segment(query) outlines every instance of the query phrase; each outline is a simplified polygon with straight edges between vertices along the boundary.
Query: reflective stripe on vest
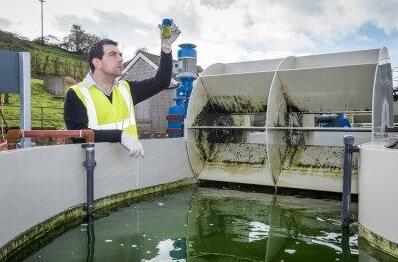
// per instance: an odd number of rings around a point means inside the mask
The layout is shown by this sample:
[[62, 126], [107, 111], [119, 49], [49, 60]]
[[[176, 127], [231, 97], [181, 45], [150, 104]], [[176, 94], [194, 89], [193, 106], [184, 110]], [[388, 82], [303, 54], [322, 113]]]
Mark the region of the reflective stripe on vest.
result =
[[[105, 116], [98, 116], [97, 113], [98, 111], [95, 105], [93, 96], [90, 93], [90, 88], [97, 88], [94, 86], [90, 87], [86, 86], [83, 82], [78, 84], [76, 87], [72, 87], [76, 93], [80, 92], [81, 95], [77, 94], [80, 99], [82, 98], [87, 110], [88, 122], [88, 126], [90, 129], [103, 130], [115, 129], [124, 130], [128, 133], [135, 138], [138, 138], [135, 117], [134, 108], [132, 98], [129, 91], [128, 92], [129, 87], [126, 81], [120, 81], [115, 87], [114, 85], [112, 103], [109, 102], [110, 107], [105, 110], [115, 110], [113, 102], [114, 103], [118, 103], [119, 107], [124, 107], [122, 108], [116, 108], [116, 110], [122, 110], [126, 106], [128, 112], [127, 117], [121, 120], [117, 119], [117, 115], [112, 115], [113, 119], [109, 119], [109, 114], [106, 123], [100, 123], [101, 121], [103, 122]], [[120, 104], [116, 99], [121, 97], [124, 104]], [[107, 107], [107, 104], [100, 104], [103, 102], [96, 101], [100, 106]], [[102, 92], [100, 93], [105, 97], [106, 101], [109, 101]], [[120, 117], [120, 111], [118, 112]]]

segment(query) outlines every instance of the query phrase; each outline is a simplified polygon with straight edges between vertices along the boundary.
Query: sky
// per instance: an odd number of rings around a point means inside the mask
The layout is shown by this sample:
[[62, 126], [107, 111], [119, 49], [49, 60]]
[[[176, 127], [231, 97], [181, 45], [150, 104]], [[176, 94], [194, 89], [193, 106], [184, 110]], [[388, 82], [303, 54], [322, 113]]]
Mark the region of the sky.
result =
[[[160, 42], [158, 25], [164, 17], [172, 17], [182, 32], [173, 50], [175, 58], [179, 43], [192, 43], [197, 45], [198, 64], [204, 68], [214, 63], [221, 63], [278, 58], [284, 57], [378, 48], [386, 46], [389, 50], [393, 66], [398, 66], [398, 0], [240, 0], [147, 0], [143, 1], [129, 0], [114, 0], [110, 1], [98, 0], [47, 0], [44, 4], [44, 35], [53, 35], [61, 39], [67, 34], [73, 24], [79, 24], [88, 32], [118, 41], [121, 45], [125, 60], [131, 59], [138, 48], [146, 47], [151, 53], [160, 54]], [[2, 3], [0, 11], [0, 29], [16, 33], [31, 39], [41, 35], [40, 5], [39, 0], [0, 0]]]

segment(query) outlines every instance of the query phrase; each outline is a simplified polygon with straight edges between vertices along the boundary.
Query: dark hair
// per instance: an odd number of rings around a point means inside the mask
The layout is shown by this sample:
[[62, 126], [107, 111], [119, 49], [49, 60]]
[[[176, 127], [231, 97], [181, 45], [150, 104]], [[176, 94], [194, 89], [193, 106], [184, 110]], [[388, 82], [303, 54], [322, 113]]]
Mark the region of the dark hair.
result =
[[117, 46], [118, 44], [118, 43], [112, 40], [108, 39], [103, 39], [96, 42], [89, 48], [88, 57], [88, 61], [91, 71], [94, 72], [95, 68], [92, 62], [93, 57], [94, 58], [97, 58], [102, 59], [104, 52], [103, 46], [106, 45], [113, 45]]

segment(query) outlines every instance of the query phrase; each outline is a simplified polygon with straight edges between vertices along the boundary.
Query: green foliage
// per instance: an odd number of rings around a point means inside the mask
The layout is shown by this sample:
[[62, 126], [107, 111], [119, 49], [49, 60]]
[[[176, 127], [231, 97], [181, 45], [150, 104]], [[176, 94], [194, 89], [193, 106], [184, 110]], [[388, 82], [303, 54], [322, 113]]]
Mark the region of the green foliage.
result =
[[[32, 98], [31, 102], [32, 112], [32, 127], [41, 127], [42, 123], [41, 118], [44, 118], [43, 122], [43, 126], [52, 128], [61, 129], [65, 127], [63, 116], [63, 100], [56, 100], [52, 94], [46, 91], [43, 87], [43, 81], [38, 79], [32, 79], [31, 92]], [[10, 104], [4, 105], [4, 115], [6, 120], [9, 127], [14, 127], [19, 126], [19, 108], [20, 102], [19, 95], [15, 94], [10, 94], [9, 100]], [[42, 109], [39, 107], [43, 107]]]
[[44, 75], [67, 76], [72, 77], [77, 80], [81, 80], [89, 70], [88, 64], [83, 57], [66, 51], [63, 49], [56, 46], [46, 45], [36, 42], [27, 40], [10, 33], [0, 31], [0, 50], [4, 50], [30, 52], [31, 54], [31, 67], [33, 75]]
[[63, 43], [61, 44], [65, 49], [73, 51], [78, 54], [83, 55], [83, 54], [87, 55], [90, 46], [101, 39], [98, 36], [88, 33], [82, 29], [81, 25], [73, 24], [70, 30], [70, 32], [64, 39]]

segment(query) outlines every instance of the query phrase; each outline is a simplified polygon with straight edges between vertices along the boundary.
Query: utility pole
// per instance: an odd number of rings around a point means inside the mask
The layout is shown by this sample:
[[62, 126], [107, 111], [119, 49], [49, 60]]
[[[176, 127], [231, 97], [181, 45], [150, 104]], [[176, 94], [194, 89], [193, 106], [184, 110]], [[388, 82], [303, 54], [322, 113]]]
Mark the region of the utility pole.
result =
[[41, 39], [43, 44], [44, 44], [44, 40], [43, 27], [43, 3], [46, 1], [44, 0], [37, 0], [41, 2]]

